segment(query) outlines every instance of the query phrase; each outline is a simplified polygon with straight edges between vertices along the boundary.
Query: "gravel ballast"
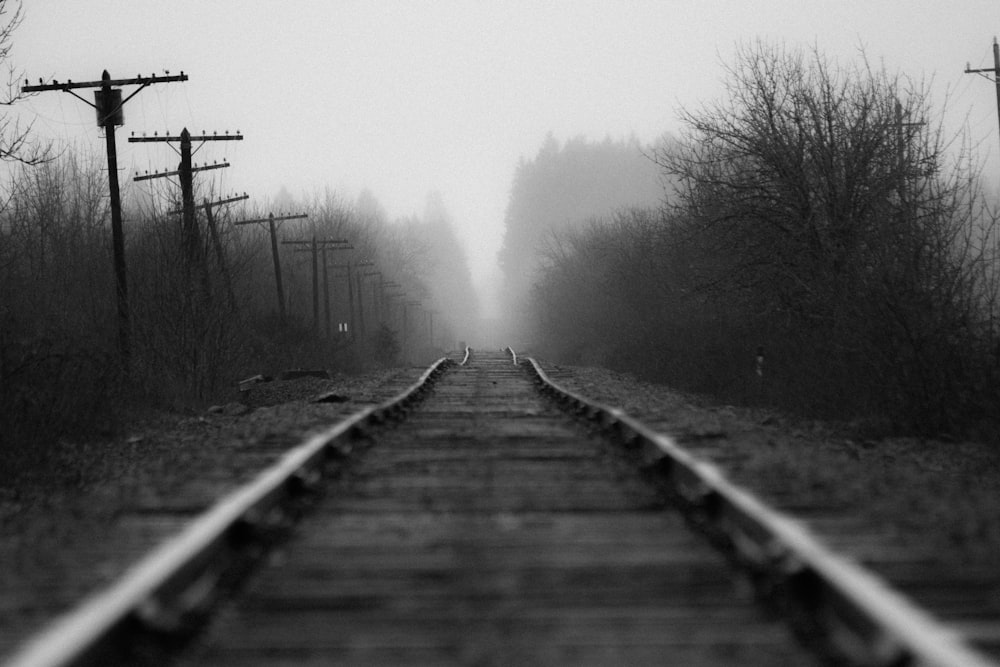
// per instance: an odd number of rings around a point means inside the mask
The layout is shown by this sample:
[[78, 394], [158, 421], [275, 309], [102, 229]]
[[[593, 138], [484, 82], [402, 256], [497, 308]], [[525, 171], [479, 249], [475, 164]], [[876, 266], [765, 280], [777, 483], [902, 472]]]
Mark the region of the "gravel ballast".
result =
[[[308, 377], [255, 384], [248, 391], [237, 393], [229, 403], [209, 407], [201, 415], [160, 415], [137, 422], [122, 437], [108, 441], [53, 444], [47, 469], [27, 472], [0, 484], [0, 663], [30, 634], [40, 629], [46, 621], [121, 575], [127, 568], [221, 496], [248, 481], [293, 446], [345, 416], [394, 397], [418, 379], [425, 368], [413, 367], [326, 379]], [[331, 392], [347, 400], [313, 404], [314, 397]], [[147, 519], [152, 511], [158, 516], [153, 523]]]

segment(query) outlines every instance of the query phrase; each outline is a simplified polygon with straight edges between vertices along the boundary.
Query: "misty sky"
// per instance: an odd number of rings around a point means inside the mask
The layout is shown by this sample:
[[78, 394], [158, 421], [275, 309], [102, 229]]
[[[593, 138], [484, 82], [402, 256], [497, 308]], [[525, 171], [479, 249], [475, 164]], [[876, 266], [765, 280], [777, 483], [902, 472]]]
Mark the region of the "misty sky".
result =
[[[560, 141], [582, 134], [592, 139], [636, 137], [645, 143], [678, 128], [675, 111], [718, 96], [723, 63], [739, 40], [758, 38], [817, 48], [841, 59], [855, 58], [863, 46], [871, 61], [934, 82], [935, 99], [949, 105], [948, 127], [956, 132], [966, 120], [984, 158], [996, 160], [998, 152], [995, 87], [981, 76], [962, 74], [967, 60], [975, 67], [992, 67], [992, 38], [1000, 29], [1000, 3], [995, 0], [847, 0], [527, 2], [361, 1], [151, 0], [25, 0], [26, 20], [14, 36], [13, 64], [30, 78], [94, 80], [107, 68], [114, 78], [185, 71], [190, 81], [148, 87], [125, 107], [126, 125], [119, 130], [119, 158], [125, 180], [134, 170], [174, 168], [177, 157], [161, 144], [126, 144], [129, 132], [241, 130], [246, 140], [209, 145], [195, 158], [198, 162], [228, 157], [233, 167], [210, 173], [223, 193], [247, 191], [258, 204], [285, 186], [295, 196], [331, 187], [349, 200], [368, 187], [394, 217], [422, 212], [427, 192], [437, 189], [458, 225], [480, 284], [492, 275], [511, 178], [519, 157], [532, 157], [550, 130]], [[48, 92], [28, 100], [19, 111], [45, 136], [59, 138], [104, 155], [92, 108], [64, 93]]]

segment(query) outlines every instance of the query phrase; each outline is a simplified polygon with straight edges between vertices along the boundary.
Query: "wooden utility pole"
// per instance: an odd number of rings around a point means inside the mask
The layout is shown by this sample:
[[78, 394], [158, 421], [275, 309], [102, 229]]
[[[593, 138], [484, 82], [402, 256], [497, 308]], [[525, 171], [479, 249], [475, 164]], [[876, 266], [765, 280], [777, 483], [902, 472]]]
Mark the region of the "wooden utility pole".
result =
[[332, 338], [331, 324], [330, 299], [329, 288], [328, 265], [326, 254], [326, 246], [324, 245], [321, 251], [321, 259], [323, 271], [323, 284], [324, 306], [325, 336], [328, 341]]
[[[363, 279], [366, 274], [362, 273], [356, 273], [356, 279], [358, 306], [358, 331], [360, 336], [364, 338], [366, 334], [366, 327], [364, 315], [364, 304]], [[353, 264], [354, 268], [370, 267], [376, 265], [371, 260], [363, 260]]]
[[351, 265], [349, 261], [347, 264], [334, 265], [330, 268], [345, 269], [345, 274], [336, 277], [345, 277], [348, 299], [348, 314], [347, 331], [352, 341], [355, 336], [355, 321], [354, 317], [355, 311], [355, 298], [354, 289], [352, 277]]
[[1000, 46], [996, 37], [994, 37], [993, 46], [993, 50], [994, 66], [991, 68], [971, 69], [968, 62], [964, 73], [978, 73], [989, 78], [985, 73], [992, 73], [992, 79], [995, 83], [997, 99], [998, 121], [998, 127], [1000, 127]]
[[[224, 250], [214, 218], [213, 207], [248, 199], [250, 195], [243, 194], [212, 202], [206, 198], [201, 206], [205, 211], [207, 224], [217, 260], [227, 293], [229, 304], [232, 310], [236, 310], [236, 301], [231, 276], [229, 272]], [[183, 212], [180, 210], [170, 212], [175, 214]]]
[[228, 132], [222, 135], [217, 134], [193, 136], [185, 127], [179, 135], [149, 136], [132, 136], [127, 140], [131, 143], [146, 143], [150, 142], [169, 143], [179, 143], [180, 163], [176, 171], [155, 172], [152, 174], [136, 175], [133, 180], [137, 182], [151, 179], [177, 176], [181, 187], [182, 246], [188, 270], [200, 269], [207, 290], [208, 275], [203, 248], [197, 226], [193, 176], [195, 172], [229, 167], [228, 162], [218, 163], [197, 167], [192, 164], [192, 144], [196, 141], [203, 144], [209, 141], [238, 141], [244, 138], [239, 132], [231, 136]]
[[119, 327], [119, 346], [125, 368], [130, 367], [131, 347], [130, 316], [128, 303], [127, 274], [124, 245], [124, 237], [115, 134], [117, 125], [124, 124], [121, 102], [113, 108], [115, 98], [121, 98], [120, 90], [115, 96], [115, 89], [111, 89], [109, 73], [104, 69], [101, 90], [95, 94], [98, 123], [105, 130], [107, 163], [108, 167], [114, 267], [116, 282], [117, 304]]
[[234, 225], [242, 225], [262, 223], [268, 223], [275, 276], [279, 316], [283, 325], [286, 321], [286, 310], [282, 280], [278, 242], [276, 231], [276, 223], [288, 220], [308, 218], [307, 214], [299, 214], [276, 216], [272, 212], [268, 217], [235, 222]]
[[317, 241], [315, 233], [312, 238], [311, 258], [312, 260], [312, 282], [313, 314], [314, 316], [313, 323], [314, 334], [318, 336], [319, 330], [319, 301], [318, 278], [318, 252]]
[[[324, 246], [324, 250], [340, 251], [353, 250], [354, 246], [347, 244], [346, 239], [339, 242], [331, 241], [329, 246]], [[331, 329], [330, 324], [329, 293], [328, 282], [325, 284], [327, 297], [326, 310], [326, 314], [327, 320], [326, 324], [327, 330], [327, 337], [330, 338]], [[323, 257], [324, 271], [324, 281], [327, 281], [327, 269], [332, 268], [327, 262], [325, 253]], [[353, 312], [353, 307], [352, 296], [349, 291], [348, 297], [350, 312]], [[350, 322], [351, 329], [349, 333], [353, 338], [353, 322]]]
[[325, 303], [326, 331], [328, 338], [330, 333], [329, 310], [329, 293], [326, 254], [326, 250], [347, 250], [353, 248], [346, 239], [330, 239], [318, 241], [314, 234], [311, 241], [301, 240], [290, 240], [282, 241], [283, 244], [301, 246], [306, 245], [311, 247], [296, 250], [296, 252], [310, 252], [312, 261], [313, 332], [319, 334], [319, 275], [318, 266], [322, 262], [323, 278], [323, 290]]
[[207, 198], [202, 206], [205, 210], [205, 221], [208, 225], [208, 232], [212, 237], [212, 245], [215, 249], [215, 258], [219, 265], [219, 271], [222, 275], [222, 280], [226, 287], [226, 295], [229, 299], [229, 307], [236, 311], [236, 294], [233, 290], [233, 278], [229, 274], [229, 265], [226, 261], [226, 252], [222, 245], [222, 241], [219, 237], [219, 231], [215, 224], [215, 215], [212, 211], [212, 207], [218, 205], [250, 198], [244, 192], [242, 197], [226, 199], [219, 202], [210, 202]]
[[363, 301], [363, 274], [354, 274], [351, 268], [356, 268], [374, 266], [374, 262], [364, 260], [359, 262], [336, 265], [332, 268], [346, 269], [347, 286], [349, 303], [349, 326], [352, 338], [354, 338], [355, 324], [355, 290], [357, 293], [357, 310], [358, 318], [356, 330], [363, 335], [365, 331]]
[[183, 128], [180, 136], [181, 160], [179, 167], [179, 179], [181, 188], [183, 244], [188, 262], [190, 267], [198, 266], [204, 269], [204, 259], [196, 222], [195, 205], [191, 136], [187, 128]]
[[[124, 124], [123, 105], [147, 86], [156, 83], [187, 81], [188, 77], [182, 72], [178, 75], [138, 77], [130, 79], [112, 79], [106, 69], [99, 81], [60, 83], [54, 80], [49, 84], [29, 85], [26, 80], [21, 92], [37, 92], [59, 90], [73, 95], [96, 110], [98, 126], [104, 129], [108, 164], [114, 270], [116, 282], [116, 292], [118, 323], [118, 345], [123, 367], [127, 372], [130, 364], [131, 350], [130, 323], [120, 190], [118, 178], [117, 153], [115, 135], [116, 127]], [[92, 103], [73, 91], [81, 88], [97, 88], [94, 94], [96, 100]], [[138, 85], [138, 89], [123, 99], [121, 89], [115, 86]]]
[[280, 262], [280, 257], [278, 249], [276, 230], [276, 220], [273, 214], [270, 214], [268, 219], [269, 227], [269, 231], [275, 276], [277, 296], [279, 308], [279, 318], [283, 325], [286, 321], [286, 314]]

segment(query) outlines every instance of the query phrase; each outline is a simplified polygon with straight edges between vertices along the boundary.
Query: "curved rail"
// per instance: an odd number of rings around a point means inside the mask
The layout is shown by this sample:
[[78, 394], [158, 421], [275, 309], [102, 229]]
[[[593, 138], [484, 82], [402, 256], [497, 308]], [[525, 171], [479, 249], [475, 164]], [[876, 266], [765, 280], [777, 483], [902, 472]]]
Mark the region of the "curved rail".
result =
[[819, 632], [825, 645], [853, 663], [871, 665], [933, 665], [943, 667], [984, 667], [995, 664], [966, 646], [957, 634], [943, 626], [868, 571], [829, 551], [803, 525], [763, 504], [759, 499], [728, 481], [715, 466], [694, 458], [667, 436], [656, 432], [618, 409], [596, 403], [558, 385], [548, 377], [534, 358], [527, 359], [543, 393], [550, 395], [563, 406], [598, 423], [605, 432], [616, 435], [638, 454], [646, 470], [656, 475], [711, 536], [722, 541], [793, 616], [802, 611], [808, 618], [811, 633]]
[[140, 628], [159, 635], [183, 630], [185, 617], [203, 612], [210, 603], [217, 583], [225, 576], [226, 564], [235, 559], [234, 551], [263, 541], [282, 513], [283, 506], [320, 481], [325, 461], [345, 456], [353, 450], [353, 442], [371, 426], [403, 415], [407, 408], [423, 397], [436, 378], [454, 362], [444, 357], [429, 367], [414, 384], [392, 399], [357, 412], [291, 450], [251, 482], [235, 490], [126, 572], [116, 585], [93, 596], [33, 637], [10, 661], [7, 667], [50, 667], [94, 663], [118, 633]]
[[512, 347], [508, 346], [505, 350], [507, 352], [511, 355], [513, 365], [519, 365], [517, 354]]

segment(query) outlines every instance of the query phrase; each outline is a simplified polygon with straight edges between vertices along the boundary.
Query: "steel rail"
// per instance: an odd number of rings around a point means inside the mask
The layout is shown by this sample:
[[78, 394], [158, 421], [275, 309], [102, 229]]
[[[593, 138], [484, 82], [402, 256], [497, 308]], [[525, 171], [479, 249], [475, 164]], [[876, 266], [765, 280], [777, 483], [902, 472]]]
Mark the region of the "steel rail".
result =
[[[959, 633], [947, 628], [868, 570], [828, 550], [802, 523], [767, 506], [752, 494], [729, 481], [716, 466], [697, 459], [677, 445], [673, 439], [654, 430], [620, 410], [582, 397], [551, 380], [535, 359], [528, 356], [526, 365], [541, 389], [567, 409], [596, 422], [607, 433], [615, 435], [636, 452], [646, 470], [654, 474], [688, 510], [696, 514], [702, 527], [732, 550], [734, 557], [754, 574], [759, 584], [776, 593], [789, 611], [809, 616], [810, 632], [820, 631], [826, 646], [854, 664], [896, 666], [985, 667], [996, 664], [967, 645]], [[516, 353], [508, 349], [516, 364]]]
[[61, 667], [94, 663], [121, 629], [138, 626], [156, 632], [170, 631], [188, 611], [198, 612], [225, 568], [217, 561], [229, 558], [239, 537], [260, 528], [266, 529], [274, 511], [298, 491], [319, 481], [325, 459], [346, 456], [353, 448], [351, 441], [362, 436], [367, 428], [390, 419], [401, 417], [409, 406], [421, 399], [437, 377], [455, 362], [443, 357], [430, 366], [415, 383], [394, 398], [355, 413], [290, 450], [278, 461], [247, 484], [226, 495], [217, 504], [195, 519], [175, 537], [165, 542], [127, 571], [114, 585], [89, 597], [28, 640], [9, 662], [7, 667]]
[[512, 347], [508, 346], [505, 350], [512, 356], [512, 362], [515, 366], [519, 364], [517, 355]]

